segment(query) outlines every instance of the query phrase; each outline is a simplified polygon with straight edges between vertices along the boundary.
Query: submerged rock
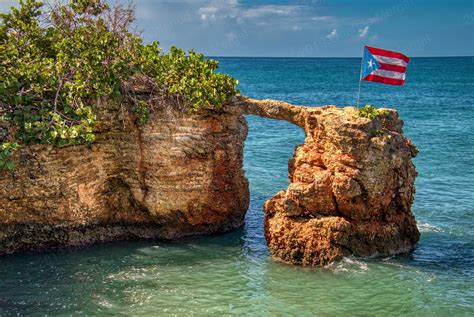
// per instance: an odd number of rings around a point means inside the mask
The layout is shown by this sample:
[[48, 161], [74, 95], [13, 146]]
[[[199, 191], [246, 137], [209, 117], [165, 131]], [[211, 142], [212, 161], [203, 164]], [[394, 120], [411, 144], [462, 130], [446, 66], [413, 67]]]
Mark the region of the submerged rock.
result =
[[289, 162], [289, 186], [265, 203], [265, 236], [272, 256], [287, 263], [316, 266], [325, 265], [346, 255], [366, 256], [393, 255], [410, 251], [419, 239], [419, 233], [411, 208], [415, 191], [414, 182], [417, 174], [411, 160], [417, 153], [415, 146], [401, 133], [403, 124], [396, 111], [386, 109], [386, 115], [372, 120], [357, 116], [357, 109], [352, 107], [338, 108], [333, 106], [319, 107], [298, 107], [280, 102], [243, 99], [241, 103], [246, 112], [292, 122], [303, 128], [306, 134], [305, 143], [296, 147], [293, 157]]

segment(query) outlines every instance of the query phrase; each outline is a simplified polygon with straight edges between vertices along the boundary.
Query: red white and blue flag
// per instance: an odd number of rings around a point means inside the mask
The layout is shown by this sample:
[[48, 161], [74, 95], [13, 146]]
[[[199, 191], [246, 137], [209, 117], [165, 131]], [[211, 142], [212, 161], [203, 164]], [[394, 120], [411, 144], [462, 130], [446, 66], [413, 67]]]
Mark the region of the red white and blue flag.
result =
[[401, 53], [378, 48], [366, 46], [365, 45], [362, 64], [361, 77], [362, 80], [375, 82], [392, 85], [404, 85], [407, 66], [410, 59], [405, 55]]

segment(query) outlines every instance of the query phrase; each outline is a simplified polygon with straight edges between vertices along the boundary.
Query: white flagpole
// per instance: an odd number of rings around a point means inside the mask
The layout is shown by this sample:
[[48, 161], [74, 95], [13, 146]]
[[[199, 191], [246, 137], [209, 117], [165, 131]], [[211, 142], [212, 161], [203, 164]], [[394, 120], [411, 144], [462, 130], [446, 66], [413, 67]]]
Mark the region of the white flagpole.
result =
[[[358, 93], [357, 100], [357, 109], [359, 106], [360, 94], [361, 88], [361, 84], [362, 70], [364, 54], [364, 50], [363, 53], [363, 54], [361, 58], [360, 70], [359, 81]], [[365, 46], [364, 47], [365, 49]]]

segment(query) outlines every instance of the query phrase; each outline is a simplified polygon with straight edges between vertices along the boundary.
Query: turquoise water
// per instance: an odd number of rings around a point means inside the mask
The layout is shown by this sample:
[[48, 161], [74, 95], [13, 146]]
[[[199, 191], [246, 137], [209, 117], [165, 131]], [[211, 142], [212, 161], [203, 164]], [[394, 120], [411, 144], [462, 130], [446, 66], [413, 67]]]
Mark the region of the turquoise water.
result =
[[[295, 145], [303, 141], [303, 132], [290, 124], [251, 116], [247, 117], [250, 128], [245, 151], [245, 169], [251, 188], [251, 204], [244, 227], [231, 233], [216, 236], [195, 238], [169, 243], [145, 242], [141, 241], [109, 244], [76, 250], [65, 250], [33, 255], [15, 255], [0, 258], [0, 315], [179, 315], [250, 315], [339, 316], [349, 315], [372, 316], [474, 316], [474, 58], [416, 58], [409, 64], [407, 85], [402, 88], [363, 82], [361, 102], [397, 108], [405, 122], [405, 132], [419, 147], [420, 153], [415, 162], [419, 173], [414, 209], [422, 235], [418, 247], [412, 255], [382, 259], [348, 259], [324, 269], [294, 267], [272, 262], [263, 237], [263, 202], [287, 185], [287, 164]], [[356, 102], [359, 59], [279, 59], [221, 58], [221, 70], [239, 78], [242, 93], [257, 98], [275, 98], [298, 104], [318, 105], [325, 104], [348, 105]]]

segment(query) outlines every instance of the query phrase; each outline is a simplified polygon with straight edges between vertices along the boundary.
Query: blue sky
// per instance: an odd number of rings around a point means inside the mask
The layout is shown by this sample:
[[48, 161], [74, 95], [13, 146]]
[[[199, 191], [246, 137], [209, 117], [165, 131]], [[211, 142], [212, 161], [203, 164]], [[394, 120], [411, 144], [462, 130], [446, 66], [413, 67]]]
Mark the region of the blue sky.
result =
[[[427, 0], [381, 0], [377, 1], [367, 0], [352, 1], [346, 0], [135, 0], [138, 27], [147, 41], [158, 40], [165, 49], [173, 45], [187, 49], [194, 49], [210, 56], [292, 56], [301, 57], [324, 56], [361, 56], [363, 44], [401, 51], [410, 56], [447, 56], [474, 55], [474, 1], [470, 0], [431, 1]], [[0, 0], [0, 10], [4, 10], [16, 0]]]

